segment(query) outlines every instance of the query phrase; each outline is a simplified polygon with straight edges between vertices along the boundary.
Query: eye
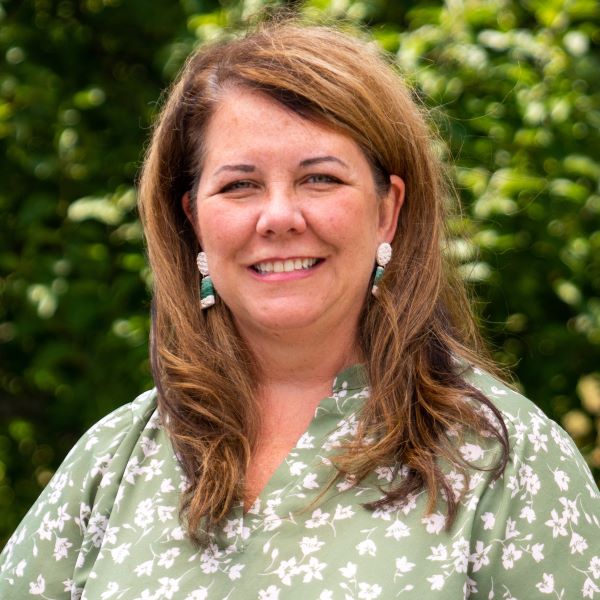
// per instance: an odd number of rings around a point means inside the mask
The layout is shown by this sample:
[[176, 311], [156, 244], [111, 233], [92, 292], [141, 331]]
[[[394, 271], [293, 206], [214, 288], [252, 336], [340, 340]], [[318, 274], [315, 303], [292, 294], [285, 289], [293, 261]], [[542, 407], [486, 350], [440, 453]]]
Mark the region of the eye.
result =
[[325, 174], [314, 174], [306, 177], [306, 182], [312, 184], [338, 184], [342, 182], [339, 179], [333, 176]]
[[253, 187], [254, 183], [250, 181], [246, 180], [241, 180], [235, 181], [229, 183], [225, 185], [220, 189], [219, 193], [227, 193], [227, 192], [240, 190], [249, 189]]

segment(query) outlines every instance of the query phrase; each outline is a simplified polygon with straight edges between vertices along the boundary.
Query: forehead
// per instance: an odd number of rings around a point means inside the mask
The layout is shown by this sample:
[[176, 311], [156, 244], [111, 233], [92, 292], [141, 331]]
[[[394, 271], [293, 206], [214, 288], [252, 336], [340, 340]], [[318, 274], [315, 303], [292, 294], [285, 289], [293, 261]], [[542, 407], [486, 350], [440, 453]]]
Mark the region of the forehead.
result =
[[335, 130], [332, 126], [301, 116], [264, 93], [244, 89], [234, 88], [224, 94], [213, 114], [208, 121], [203, 138], [203, 165], [216, 161], [220, 161], [254, 152], [261, 158], [296, 155], [302, 155], [309, 151], [316, 153], [342, 153], [352, 160], [365, 160], [364, 154], [358, 145], [349, 135]]

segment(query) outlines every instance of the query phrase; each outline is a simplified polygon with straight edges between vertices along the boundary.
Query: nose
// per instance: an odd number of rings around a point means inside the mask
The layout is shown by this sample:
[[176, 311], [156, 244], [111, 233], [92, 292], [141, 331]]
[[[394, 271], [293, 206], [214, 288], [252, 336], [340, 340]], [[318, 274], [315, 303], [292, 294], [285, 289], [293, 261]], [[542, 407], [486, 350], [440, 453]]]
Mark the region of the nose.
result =
[[289, 234], [297, 234], [305, 231], [307, 225], [301, 208], [293, 191], [280, 189], [281, 190], [272, 190], [266, 197], [260, 214], [257, 223], [256, 229], [259, 234], [263, 236], [274, 237]]

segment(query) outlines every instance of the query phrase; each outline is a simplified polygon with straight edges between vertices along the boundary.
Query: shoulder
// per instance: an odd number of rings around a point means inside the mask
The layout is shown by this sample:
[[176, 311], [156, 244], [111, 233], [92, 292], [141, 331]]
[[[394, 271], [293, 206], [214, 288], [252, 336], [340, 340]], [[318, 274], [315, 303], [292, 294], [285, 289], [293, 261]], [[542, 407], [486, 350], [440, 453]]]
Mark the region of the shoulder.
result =
[[520, 413], [535, 414], [544, 418], [544, 413], [530, 400], [508, 385], [485, 371], [473, 366], [469, 366], [462, 374], [464, 380], [481, 392], [494, 403], [501, 412], [512, 421], [514, 416]]
[[82, 437], [75, 448], [83, 441], [87, 439], [92, 439], [105, 436], [126, 435], [131, 429], [140, 430], [144, 428], [152, 418], [158, 419], [155, 413], [157, 406], [157, 394], [155, 389], [151, 389], [139, 395], [131, 402], [119, 407], [104, 417], [92, 426]]
[[507, 428], [510, 445], [511, 462], [521, 464], [553, 466], [555, 478], [561, 476], [556, 474], [561, 466], [576, 470], [582, 478], [589, 493], [594, 497], [598, 492], [590, 471], [574, 442], [564, 430], [529, 399], [491, 375], [479, 369], [471, 367], [464, 374], [465, 380], [487, 397], [499, 411]]
[[516, 597], [536, 598], [554, 591], [561, 598], [580, 597], [581, 591], [593, 585], [593, 575], [596, 571], [598, 541], [600, 537], [600, 494], [588, 466], [568, 434], [528, 399], [490, 375], [472, 367], [464, 375], [465, 380], [483, 393], [498, 410], [506, 426], [509, 445], [508, 461], [502, 475], [496, 480], [482, 479], [473, 506], [472, 545], [477, 549], [473, 556], [473, 579], [482, 597], [493, 592], [490, 582]]
[[157, 396], [155, 388], [142, 393], [131, 402], [119, 407], [104, 417], [92, 426], [83, 436], [82, 440], [86, 438], [104, 434], [109, 432], [114, 435], [115, 432], [119, 433], [126, 432], [132, 427], [135, 427], [140, 425], [144, 426], [152, 416], [157, 406]]
[[508, 462], [502, 477], [495, 487], [503, 490], [514, 502], [527, 496], [536, 497], [538, 504], [543, 496], [548, 502], [559, 499], [564, 504], [568, 496], [572, 501], [576, 498], [591, 507], [587, 513], [589, 522], [597, 532], [600, 527], [600, 521], [597, 516], [600, 505], [600, 494], [589, 467], [571, 437], [530, 400], [489, 374], [472, 367], [465, 375], [465, 379], [485, 395], [498, 409], [507, 428], [509, 447]]
[[520, 440], [524, 433], [534, 428], [556, 429], [556, 433], [568, 437], [566, 433], [553, 421], [532, 401], [505, 383], [486, 372], [476, 367], [469, 367], [463, 374], [464, 380], [484, 395], [499, 411], [508, 430], [510, 435], [516, 435]]
[[41, 505], [56, 505], [61, 497], [64, 501], [74, 495], [81, 497], [90, 496], [93, 501], [94, 489], [107, 486], [107, 477], [112, 478], [125, 466], [132, 451], [139, 442], [145, 429], [159, 428], [160, 424], [157, 409], [157, 395], [155, 389], [143, 393], [130, 403], [121, 406], [104, 417], [84, 433], [68, 454], [41, 495], [32, 511]]
[[88, 463], [96, 461], [101, 456], [104, 462], [117, 455], [122, 455], [134, 446], [144, 429], [154, 426], [159, 427], [159, 420], [157, 410], [156, 390], [149, 390], [138, 396], [135, 400], [116, 409], [104, 417], [85, 432], [66, 457], [59, 470], [69, 469], [81, 463]]
[[91, 427], [74, 446], [15, 532], [5, 548], [0, 559], [0, 593], [3, 582], [11, 586], [24, 581], [25, 566], [34, 569], [52, 556], [63, 565], [73, 564], [82, 545], [87, 529], [91, 531], [95, 519], [108, 517], [121, 481], [130, 463], [132, 454], [138, 446], [143, 445], [146, 431], [160, 428], [157, 406], [157, 393], [152, 390], [140, 395], [132, 402], [118, 408]]
[[[75, 483], [80, 482], [80, 491], [87, 491], [91, 496], [96, 487], [106, 487], [111, 479], [118, 478], [125, 468], [134, 449], [139, 443], [144, 431], [148, 429], [159, 429], [160, 423], [157, 409], [157, 395], [155, 390], [150, 390], [140, 395], [133, 401], [118, 408], [93, 425], [80, 439], [66, 457], [56, 475], [62, 475], [69, 474]], [[57, 477], [55, 476], [48, 486], [51, 487], [56, 484]]]

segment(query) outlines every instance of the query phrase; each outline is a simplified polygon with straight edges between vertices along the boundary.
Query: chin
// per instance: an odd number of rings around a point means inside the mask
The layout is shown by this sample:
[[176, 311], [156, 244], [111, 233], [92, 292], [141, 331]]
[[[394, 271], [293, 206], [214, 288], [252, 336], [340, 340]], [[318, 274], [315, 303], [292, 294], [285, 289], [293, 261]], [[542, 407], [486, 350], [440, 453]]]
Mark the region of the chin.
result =
[[307, 314], [308, 313], [281, 312], [283, 313], [265, 315], [255, 321], [260, 327], [276, 330], [294, 330], [305, 329], [310, 327], [319, 320], [319, 315]]
[[287, 303], [283, 304], [275, 302], [266, 304], [255, 310], [248, 311], [244, 316], [244, 320], [248, 325], [262, 329], [281, 330], [295, 330], [305, 328], [309, 328], [319, 320], [324, 315], [324, 311], [315, 306], [314, 302], [308, 302], [305, 304], [295, 304], [291, 306]]

